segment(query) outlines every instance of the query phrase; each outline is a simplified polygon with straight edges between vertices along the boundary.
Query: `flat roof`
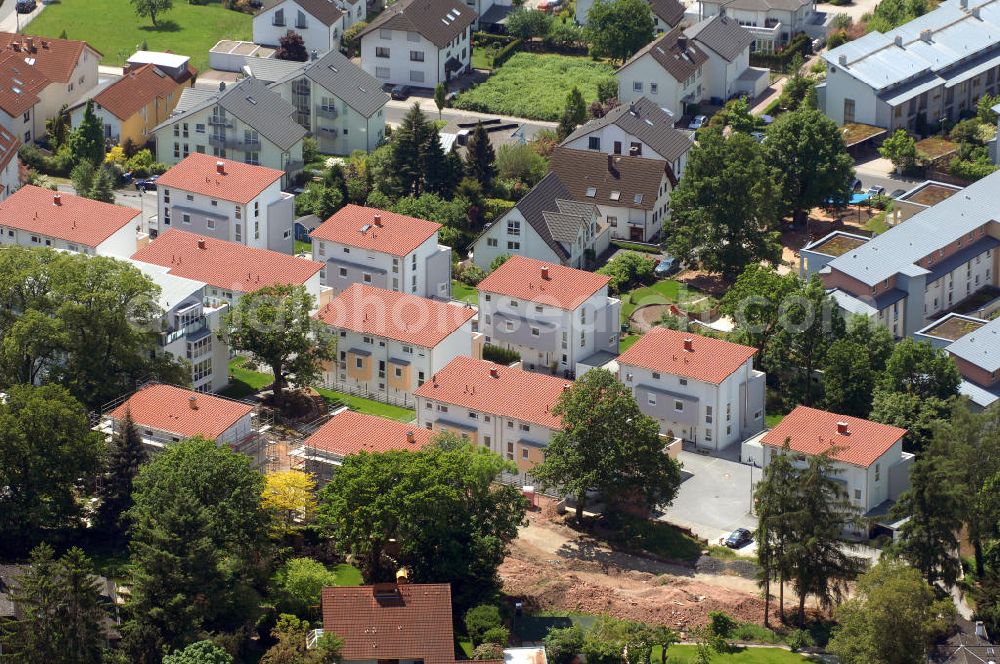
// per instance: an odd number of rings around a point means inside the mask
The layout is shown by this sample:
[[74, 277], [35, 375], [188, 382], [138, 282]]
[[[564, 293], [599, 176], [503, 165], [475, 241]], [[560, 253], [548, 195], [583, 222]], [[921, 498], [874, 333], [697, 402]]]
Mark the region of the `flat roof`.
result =
[[950, 313], [920, 330], [919, 334], [947, 340], [955, 341], [969, 333], [974, 332], [986, 325], [988, 321], [955, 313]]
[[961, 186], [935, 181], [928, 180], [920, 184], [901, 195], [897, 200], [904, 201], [909, 203], [926, 207], [930, 207], [943, 201], [962, 190]]
[[139, 50], [127, 59], [130, 64], [148, 64], [161, 65], [170, 68], [180, 68], [186, 65], [191, 58], [188, 56], [165, 52], [149, 51]]
[[859, 123], [849, 123], [842, 126], [841, 129], [847, 147], [851, 147], [872, 139], [888, 132], [885, 128]]
[[807, 245], [804, 250], [835, 257], [842, 255], [868, 242], [870, 238], [841, 231], [833, 231], [822, 238]]

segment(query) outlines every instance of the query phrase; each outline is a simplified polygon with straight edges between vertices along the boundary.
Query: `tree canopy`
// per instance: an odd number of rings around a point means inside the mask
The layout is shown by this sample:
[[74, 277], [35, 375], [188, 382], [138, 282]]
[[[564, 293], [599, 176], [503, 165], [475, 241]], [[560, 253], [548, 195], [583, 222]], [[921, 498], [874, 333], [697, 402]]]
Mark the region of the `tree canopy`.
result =
[[591, 54], [600, 57], [607, 57], [623, 63], [654, 38], [654, 24], [649, 4], [642, 0], [597, 0], [588, 12], [584, 34], [591, 47]]

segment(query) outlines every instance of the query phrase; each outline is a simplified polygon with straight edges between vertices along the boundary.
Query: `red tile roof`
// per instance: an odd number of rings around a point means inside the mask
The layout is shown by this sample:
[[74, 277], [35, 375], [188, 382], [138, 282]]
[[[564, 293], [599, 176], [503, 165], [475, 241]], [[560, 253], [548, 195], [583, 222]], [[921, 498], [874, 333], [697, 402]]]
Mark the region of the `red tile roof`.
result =
[[[434, 222], [376, 209], [349, 204], [339, 210], [310, 234], [312, 238], [385, 253], [397, 256], [406, 256], [438, 231], [441, 225]], [[381, 225], [377, 225], [376, 216]], [[367, 226], [364, 232], [360, 230]]]
[[450, 586], [446, 584], [385, 584], [373, 586], [324, 588], [322, 592], [323, 630], [337, 634], [343, 639], [342, 660], [423, 660], [423, 664], [453, 664], [455, 660]]
[[[85, 48], [90, 48], [99, 58], [101, 54], [83, 41], [59, 39], [47, 37], [21, 35], [7, 32], [0, 32], [0, 50], [13, 52], [27, 62], [32, 61], [33, 65], [48, 79], [63, 83], [69, 83], [76, 67], [80, 61]], [[91, 82], [94, 85], [98, 84], [96, 80]]]
[[461, 356], [453, 360], [415, 391], [415, 395], [441, 402], [534, 423], [556, 430], [562, 427], [561, 419], [550, 413], [564, 388], [572, 382], [554, 377], [496, 364], [488, 361]]
[[39, 95], [50, 82], [37, 68], [26, 63], [21, 55], [10, 51], [0, 51], [0, 108], [15, 119], [34, 106], [39, 100]]
[[[489, 292], [558, 307], [567, 310], [574, 310], [589, 298], [608, 284], [609, 278], [603, 275], [515, 255], [479, 283], [477, 287], [480, 292]], [[547, 269], [547, 277], [543, 277], [543, 269]]]
[[[764, 445], [781, 448], [789, 438], [791, 451], [813, 456], [827, 451], [837, 461], [868, 468], [908, 432], [904, 429], [863, 419], [829, 412], [799, 405], [760, 440]], [[839, 433], [838, 427], [840, 423], [846, 424], [846, 433]]]
[[316, 318], [332, 327], [383, 337], [431, 349], [461, 327], [475, 315], [475, 309], [361, 284], [354, 284], [333, 299], [316, 314]]
[[166, 98], [172, 91], [179, 95], [182, 85], [154, 65], [148, 64], [129, 71], [120, 79], [107, 87], [94, 97], [95, 102], [121, 120], [127, 120], [158, 98]]
[[[691, 379], [718, 384], [736, 371], [749, 359], [755, 355], [756, 349], [751, 347], [689, 333], [658, 327], [654, 327], [618, 358], [619, 365], [630, 365]], [[691, 340], [691, 350], [685, 350], [686, 340]]]
[[[70, 194], [46, 189], [31, 185], [24, 185], [0, 204], [0, 225], [95, 248], [125, 226], [131, 224], [140, 213], [138, 209], [100, 202]], [[57, 195], [60, 203], [54, 202]]]
[[171, 229], [133, 255], [133, 259], [170, 268], [170, 274], [204, 282], [212, 286], [241, 293], [253, 292], [263, 287], [280, 284], [303, 284], [323, 268], [323, 264], [274, 251], [248, 247], [243, 244], [205, 237], [176, 229]]
[[[253, 411], [253, 406], [239, 402], [164, 384], [151, 384], [139, 390], [111, 413], [111, 418], [120, 419], [124, 417], [126, 410], [130, 411], [133, 420], [137, 425], [171, 433], [182, 437], [203, 436], [210, 439], [216, 439], [241, 419]], [[196, 397], [197, 410], [191, 407], [190, 397]]]
[[[0, 126], [0, 170], [4, 169], [17, 154], [22, 143], [16, 137], [7, 130]], [[10, 184], [15, 186], [19, 183], [15, 182]]]
[[[161, 175], [157, 182], [158, 187], [175, 188], [245, 205], [284, 175], [283, 171], [256, 165], [252, 165], [199, 153], [193, 153]], [[223, 174], [219, 174], [217, 168], [218, 161], [223, 163]]]
[[[416, 426], [376, 416], [345, 410], [330, 419], [305, 440], [304, 444], [343, 457], [360, 452], [384, 452], [392, 450], [405, 450], [416, 451], [429, 443], [434, 432]], [[409, 442], [412, 435], [413, 442]]]

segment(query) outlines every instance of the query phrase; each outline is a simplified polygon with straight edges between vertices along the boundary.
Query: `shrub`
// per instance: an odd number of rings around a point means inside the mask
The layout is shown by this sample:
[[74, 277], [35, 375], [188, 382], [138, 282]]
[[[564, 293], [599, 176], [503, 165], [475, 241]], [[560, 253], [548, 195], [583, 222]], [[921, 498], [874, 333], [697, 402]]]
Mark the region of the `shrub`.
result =
[[807, 631], [800, 629], [796, 629], [789, 634], [786, 640], [789, 647], [794, 651], [815, 645], [815, 643], [812, 637]]
[[554, 628], [549, 630], [544, 640], [547, 659], [550, 664], [571, 664], [576, 657], [582, 650], [584, 642], [584, 634], [582, 629], [576, 625], [564, 628]]
[[501, 217], [516, 205], [514, 201], [497, 198], [489, 198], [484, 201], [483, 217], [485, 222], [488, 223], [492, 222]]
[[618, 97], [618, 82], [617, 78], [610, 78], [598, 82], [597, 87], [598, 100], [603, 103]]
[[353, 24], [343, 32], [341, 43], [342, 47], [350, 58], [359, 52], [360, 44], [360, 34], [368, 25], [366, 21], [362, 21]]
[[511, 256], [510, 254], [501, 254], [494, 258], [491, 262], [489, 267], [489, 271], [492, 272], [494, 271], [504, 264]]
[[604, 266], [596, 272], [609, 277], [609, 289], [612, 293], [617, 294], [625, 291], [636, 285], [647, 283], [652, 279], [654, 266], [653, 261], [648, 257], [633, 251], [626, 251], [618, 254]]
[[467, 611], [464, 618], [464, 622], [467, 633], [475, 645], [477, 645], [484, 642], [484, 638], [487, 633], [496, 628], [502, 628], [502, 623], [499, 608], [494, 605], [483, 604], [472, 608]]
[[548, 161], [537, 152], [531, 145], [514, 143], [502, 145], [497, 152], [496, 157], [497, 176], [500, 180], [513, 179], [524, 183], [530, 187], [536, 185], [545, 175], [548, 168]]
[[126, 171], [131, 172], [134, 178], [142, 178], [147, 177], [153, 173], [155, 163], [153, 155], [149, 149], [143, 149], [138, 151], [126, 161], [124, 167]]
[[750, 62], [751, 66], [766, 67], [779, 72], [787, 72], [789, 65], [798, 53], [804, 57], [810, 54], [812, 46], [810, 38], [804, 33], [800, 32], [793, 36], [789, 42], [779, 53], [751, 53]]
[[508, 642], [510, 634], [509, 630], [505, 627], [501, 626], [496, 626], [485, 631], [482, 636], [482, 640], [483, 644], [494, 644], [500, 646], [501, 648], [506, 646]]
[[472, 655], [472, 659], [477, 661], [488, 660], [503, 660], [503, 646], [490, 642], [485, 642], [476, 647]]
[[843, 30], [835, 31], [830, 34], [827, 40], [827, 48], [832, 49], [836, 48], [851, 40], [849, 34]]
[[834, 16], [830, 23], [832, 30], [847, 30], [853, 25], [853, 20], [849, 14], [841, 13]]
[[469, 263], [459, 268], [459, 270], [456, 275], [457, 280], [466, 285], [471, 286], [476, 286], [486, 276], [486, 272], [480, 267], [474, 263]]
[[18, 154], [20, 159], [24, 165], [35, 170], [40, 171], [44, 169], [45, 156], [37, 146], [31, 143], [26, 143], [20, 148]]
[[709, 628], [713, 635], [725, 638], [730, 637], [738, 623], [730, 616], [724, 612], [720, 611], [713, 611], [709, 613], [710, 623]]
[[514, 40], [506, 45], [495, 53], [492, 61], [492, 65], [494, 68], [498, 68], [507, 62], [520, 48], [523, 43], [519, 40]]
[[483, 347], [483, 359], [494, 362], [498, 364], [507, 365], [520, 361], [520, 355], [517, 351], [486, 343]]

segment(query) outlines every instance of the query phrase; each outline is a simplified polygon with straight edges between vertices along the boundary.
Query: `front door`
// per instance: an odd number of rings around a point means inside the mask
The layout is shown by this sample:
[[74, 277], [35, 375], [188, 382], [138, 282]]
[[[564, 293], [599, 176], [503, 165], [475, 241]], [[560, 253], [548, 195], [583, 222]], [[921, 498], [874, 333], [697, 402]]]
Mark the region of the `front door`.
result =
[[629, 233], [630, 231], [630, 235], [629, 239], [633, 241], [644, 241], [644, 237], [643, 228], [636, 226], [630, 226]]

